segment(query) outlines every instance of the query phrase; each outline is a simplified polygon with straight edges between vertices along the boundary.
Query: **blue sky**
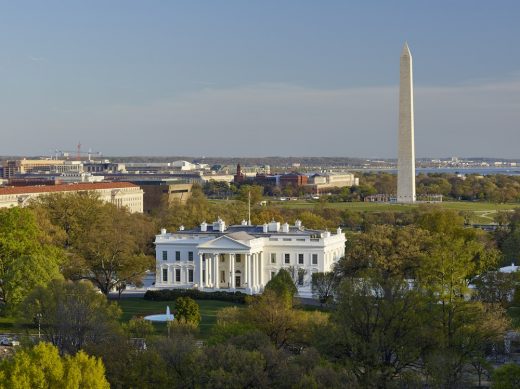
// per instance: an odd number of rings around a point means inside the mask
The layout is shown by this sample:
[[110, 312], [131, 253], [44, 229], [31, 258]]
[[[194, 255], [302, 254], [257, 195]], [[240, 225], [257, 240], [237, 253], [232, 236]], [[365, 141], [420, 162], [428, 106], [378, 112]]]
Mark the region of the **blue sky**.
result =
[[417, 156], [488, 156], [520, 158], [520, 45], [520, 3], [516, 1], [227, 1], [22, 1], [0, 1], [0, 7], [0, 154], [47, 154], [54, 149], [73, 149], [77, 142], [110, 155], [153, 155], [234, 156], [301, 155], [371, 157], [392, 157], [396, 156], [398, 65], [402, 43], [408, 40], [414, 60]]

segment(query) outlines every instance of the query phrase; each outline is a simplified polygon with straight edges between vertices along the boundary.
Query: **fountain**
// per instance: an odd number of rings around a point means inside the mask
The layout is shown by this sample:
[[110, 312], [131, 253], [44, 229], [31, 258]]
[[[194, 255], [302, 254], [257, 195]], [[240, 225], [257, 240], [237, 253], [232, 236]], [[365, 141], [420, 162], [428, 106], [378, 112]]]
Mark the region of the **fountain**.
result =
[[170, 313], [170, 309], [168, 305], [166, 308], [166, 314], [158, 314], [145, 316], [144, 319], [149, 321], [156, 322], [164, 322], [173, 321], [174, 319], [174, 315]]

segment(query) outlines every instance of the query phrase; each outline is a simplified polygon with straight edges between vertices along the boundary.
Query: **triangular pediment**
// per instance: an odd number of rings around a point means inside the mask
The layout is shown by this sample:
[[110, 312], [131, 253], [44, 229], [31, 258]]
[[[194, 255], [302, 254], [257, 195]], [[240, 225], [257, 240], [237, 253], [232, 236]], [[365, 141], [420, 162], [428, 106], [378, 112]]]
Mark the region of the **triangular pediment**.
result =
[[242, 243], [236, 240], [226, 236], [222, 236], [217, 238], [201, 244], [199, 246], [200, 249], [220, 249], [232, 251], [233, 250], [249, 250], [250, 246], [244, 243]]

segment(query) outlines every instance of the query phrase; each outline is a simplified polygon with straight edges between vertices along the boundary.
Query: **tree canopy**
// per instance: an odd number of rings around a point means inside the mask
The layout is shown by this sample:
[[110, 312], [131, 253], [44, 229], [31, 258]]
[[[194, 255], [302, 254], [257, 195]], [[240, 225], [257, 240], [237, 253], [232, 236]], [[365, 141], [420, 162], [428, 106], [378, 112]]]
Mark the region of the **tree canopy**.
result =
[[52, 223], [63, 229], [67, 235], [63, 246], [68, 252], [68, 259], [64, 272], [67, 277], [74, 279], [88, 279], [106, 295], [113, 290], [123, 290], [127, 284], [140, 284], [146, 270], [154, 268], [154, 260], [152, 256], [152, 244], [155, 225], [143, 215], [129, 213], [126, 209], [120, 209], [111, 204], [103, 203], [95, 194], [85, 193], [77, 194], [55, 194], [41, 197], [34, 206], [43, 209], [48, 215]]
[[74, 356], [61, 357], [57, 348], [48, 343], [40, 343], [33, 347], [17, 351], [15, 355], [0, 362], [0, 388], [45, 388], [90, 389], [107, 389], [111, 387], [105, 377], [105, 370], [101, 359], [92, 357], [81, 351]]
[[48, 242], [50, 238], [38, 226], [34, 213], [28, 209], [18, 208], [0, 209], [0, 313], [9, 308], [14, 310], [33, 288], [39, 285], [44, 285], [50, 280], [61, 277], [60, 268], [64, 258], [62, 251]]
[[44, 339], [58, 347], [61, 352], [75, 353], [90, 343], [95, 343], [106, 337], [110, 337], [112, 333], [118, 331], [118, 325], [117, 320], [121, 313], [117, 304], [107, 301], [106, 297], [95, 290], [89, 281], [74, 281], [52, 280], [47, 287], [39, 286], [29, 295], [24, 303], [23, 317], [28, 321], [33, 321], [35, 317], [39, 315]]

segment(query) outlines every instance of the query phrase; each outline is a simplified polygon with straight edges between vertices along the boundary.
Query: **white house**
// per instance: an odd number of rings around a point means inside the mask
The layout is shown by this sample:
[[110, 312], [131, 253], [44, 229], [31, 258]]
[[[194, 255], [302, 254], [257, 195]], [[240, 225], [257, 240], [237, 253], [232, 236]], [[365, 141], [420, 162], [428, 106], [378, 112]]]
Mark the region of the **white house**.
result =
[[310, 230], [303, 227], [298, 220], [294, 226], [277, 222], [254, 226], [243, 221], [241, 225], [226, 226], [225, 222], [220, 219], [210, 225], [205, 222], [193, 230], [185, 230], [181, 226], [178, 232], [168, 233], [164, 229], [156, 237], [156, 288], [195, 288], [206, 291], [224, 290], [229, 291], [240, 291], [250, 294], [261, 293], [267, 282], [282, 268], [291, 269], [296, 275], [300, 296], [310, 296], [312, 273], [330, 271], [332, 267], [344, 254], [346, 238], [339, 227], [334, 234], [328, 231]]

